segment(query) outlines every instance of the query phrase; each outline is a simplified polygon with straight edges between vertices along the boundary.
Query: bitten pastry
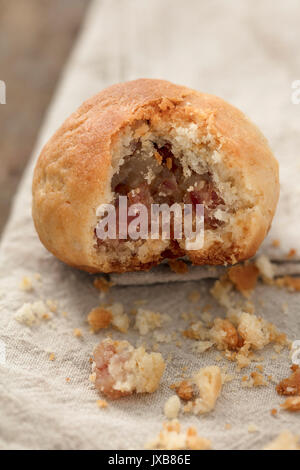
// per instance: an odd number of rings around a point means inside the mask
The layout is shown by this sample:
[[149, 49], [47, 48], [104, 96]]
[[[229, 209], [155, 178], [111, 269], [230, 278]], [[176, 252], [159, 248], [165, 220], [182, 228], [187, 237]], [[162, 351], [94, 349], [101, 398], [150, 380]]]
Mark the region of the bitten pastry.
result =
[[[186, 255], [194, 264], [232, 264], [253, 256], [269, 230], [279, 196], [278, 165], [265, 138], [244, 114], [221, 99], [161, 80], [142, 79], [111, 86], [84, 103], [58, 130], [43, 149], [36, 165], [33, 182], [33, 219], [41, 241], [50, 252], [69, 265], [91, 272], [121, 272], [147, 269], [167, 258], [174, 258]], [[204, 246], [191, 249], [185, 238], [179, 239], [173, 235], [167, 240], [160, 231], [158, 238], [99, 239], [97, 229], [100, 216], [97, 210], [101, 204], [114, 204], [118, 215], [119, 196], [126, 196], [129, 204], [143, 203], [148, 209], [153, 204], [204, 204]]]

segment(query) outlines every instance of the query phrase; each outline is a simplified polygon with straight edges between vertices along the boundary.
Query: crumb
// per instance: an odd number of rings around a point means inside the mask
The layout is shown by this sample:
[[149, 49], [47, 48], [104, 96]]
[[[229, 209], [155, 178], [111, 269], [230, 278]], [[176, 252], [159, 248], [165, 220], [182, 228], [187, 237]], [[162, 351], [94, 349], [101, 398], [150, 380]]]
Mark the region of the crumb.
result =
[[257, 350], [261, 349], [265, 346], [270, 343], [271, 339], [270, 331], [270, 325], [261, 318], [244, 312], [240, 316], [238, 328], [238, 332], [243, 339], [246, 344]]
[[292, 365], [294, 366], [291, 366], [292, 373], [289, 377], [284, 379], [277, 385], [276, 390], [279, 395], [283, 395], [290, 396], [300, 395], [300, 367], [296, 365]]
[[194, 392], [193, 387], [191, 383], [185, 380], [184, 380], [177, 384], [172, 385], [172, 388], [174, 388], [178, 396], [183, 400], [188, 401], [192, 399], [194, 395]]
[[112, 313], [108, 310], [102, 307], [98, 307], [93, 309], [88, 313], [87, 320], [92, 329], [95, 333], [99, 331], [100, 329], [107, 328], [111, 323], [112, 317]]
[[56, 358], [54, 353], [50, 353], [49, 355], [49, 359], [50, 361], [54, 361]]
[[188, 272], [188, 265], [182, 260], [169, 260], [168, 263], [172, 271], [178, 274], [184, 274]]
[[26, 276], [25, 275], [21, 281], [19, 286], [20, 290], [25, 291], [32, 291], [33, 289], [33, 287], [32, 282], [30, 278]]
[[300, 446], [298, 440], [299, 440], [298, 436], [293, 435], [290, 431], [284, 430], [286, 431], [281, 432], [281, 434], [266, 446], [265, 445], [264, 450], [300, 450]]
[[209, 339], [209, 337], [208, 330], [204, 327], [203, 322], [199, 321], [191, 324], [190, 327], [182, 332], [183, 336], [192, 339], [204, 341]]
[[214, 298], [218, 301], [220, 305], [227, 308], [231, 308], [232, 304], [230, 297], [230, 293], [232, 289], [233, 285], [232, 283], [228, 281], [227, 276], [224, 276], [219, 279], [215, 281], [214, 285], [210, 291], [210, 292]]
[[218, 318], [214, 320], [214, 325], [210, 332], [210, 338], [216, 345], [219, 350], [229, 349], [233, 350], [237, 349], [240, 343], [240, 339], [237, 331], [233, 324], [229, 320], [225, 319]]
[[258, 372], [253, 372], [250, 374], [253, 381], [253, 386], [256, 387], [266, 386], [267, 384], [262, 374]]
[[66, 317], [68, 316], [68, 313], [65, 311], [63, 311], [62, 314], [65, 318]]
[[154, 331], [153, 336], [153, 337], [157, 343], [170, 343], [172, 340], [172, 334], [168, 333], [166, 333], [159, 331]]
[[233, 426], [229, 423], [225, 423], [225, 430], [230, 430], [232, 427]]
[[108, 405], [107, 401], [102, 399], [98, 399], [96, 403], [97, 403], [98, 408], [107, 408], [108, 406]]
[[285, 402], [280, 405], [282, 409], [293, 412], [296, 411], [300, 411], [300, 396], [295, 396], [297, 397], [291, 396], [285, 400]]
[[209, 341], [197, 341], [197, 343], [193, 345], [193, 349], [195, 353], [200, 354], [204, 353], [206, 351], [211, 348], [214, 344], [213, 342]]
[[140, 393], [153, 393], [158, 387], [165, 368], [165, 363], [160, 353], [147, 353], [143, 347], [135, 349], [128, 341], [113, 341], [109, 337], [100, 343], [95, 349], [94, 354], [96, 378], [95, 385], [98, 390], [113, 399], [132, 394], [133, 392]]
[[42, 281], [42, 275], [39, 273], [35, 273], [34, 276], [35, 280], [40, 281]]
[[279, 287], [286, 287], [291, 291], [300, 291], [300, 277], [299, 277], [283, 276], [285, 277], [277, 278], [275, 282]]
[[273, 408], [273, 410], [272, 408], [270, 412], [272, 416], [276, 416], [278, 412], [276, 408]]
[[93, 284], [95, 288], [104, 293], [107, 293], [112, 286], [114, 285], [113, 282], [111, 282], [107, 280], [103, 277], [99, 277], [95, 279], [94, 278]]
[[258, 429], [256, 425], [252, 423], [248, 425], [248, 433], [254, 433], [258, 431]]
[[171, 395], [173, 396], [169, 397], [164, 406], [164, 413], [166, 417], [166, 418], [171, 419], [177, 418], [180, 410], [181, 405], [180, 400], [177, 395]]
[[215, 406], [217, 399], [221, 392], [222, 386], [222, 380], [221, 371], [218, 366], [209, 366], [201, 369], [193, 376], [192, 380], [195, 384], [197, 388], [199, 395], [194, 401], [187, 404], [184, 409], [185, 412], [192, 412], [195, 414], [200, 414], [207, 413], [213, 410]]
[[189, 427], [185, 433], [181, 432], [179, 420], [174, 420], [170, 422], [163, 423], [163, 429], [155, 439], [147, 443], [145, 447], [146, 449], [169, 450], [206, 450], [211, 449], [211, 442], [207, 439], [198, 436], [197, 431], [194, 427]]
[[248, 300], [244, 303], [242, 311], [243, 309], [246, 313], [253, 314], [255, 313], [255, 307], [253, 303], [254, 302], [252, 302]]
[[280, 245], [280, 240], [276, 239], [273, 239], [271, 244], [274, 248], [278, 248]]
[[248, 263], [250, 264], [238, 265], [232, 267], [228, 269], [228, 276], [229, 280], [233, 283], [237, 290], [239, 291], [247, 297], [251, 291], [255, 288], [257, 282], [259, 271], [257, 267], [253, 264]]
[[47, 299], [46, 302], [46, 304], [52, 313], [56, 313], [57, 311], [57, 303], [54, 301], [50, 299]]
[[24, 303], [17, 311], [14, 317], [16, 321], [20, 323], [30, 327], [40, 322], [40, 320], [48, 320], [52, 318], [51, 314], [49, 314], [48, 309], [45, 303], [42, 300], [31, 303]]
[[145, 335], [154, 329], [162, 327], [162, 325], [170, 319], [169, 315], [159, 313], [144, 309], [140, 308], [139, 307], [136, 317], [135, 327], [141, 335]]
[[93, 373], [89, 375], [89, 380], [91, 383], [95, 383], [96, 379], [96, 373]]
[[201, 314], [201, 320], [208, 326], [213, 326], [211, 325], [212, 323], [212, 314], [208, 311], [203, 311], [205, 312]]
[[263, 279], [270, 280], [274, 279], [275, 273], [275, 268], [267, 256], [263, 255], [261, 255], [255, 260], [255, 264], [258, 269], [260, 274], [263, 278]]
[[79, 328], [75, 328], [73, 331], [73, 335], [78, 338], [81, 337], [82, 337], [82, 333], [80, 329]]
[[264, 366], [261, 364], [257, 365], [256, 364], [256, 368], [261, 372], [265, 371], [264, 370]]
[[112, 314], [112, 325], [121, 332], [126, 334], [129, 328], [129, 318], [124, 312], [123, 305], [120, 303], [115, 303], [108, 307]]
[[94, 333], [98, 332], [101, 329], [109, 327], [111, 325], [123, 333], [127, 333], [129, 326], [129, 320], [128, 316], [124, 313], [123, 309], [123, 305], [120, 303], [116, 303], [109, 306], [104, 307], [100, 306], [91, 310], [87, 317], [87, 320], [92, 329]]
[[288, 253], [287, 256], [288, 259], [290, 259], [296, 256], [297, 252], [297, 250], [292, 248], [291, 248]]
[[235, 378], [235, 376], [231, 374], [227, 374], [226, 369], [224, 368], [221, 373], [222, 383], [223, 386], [226, 383], [233, 381]]

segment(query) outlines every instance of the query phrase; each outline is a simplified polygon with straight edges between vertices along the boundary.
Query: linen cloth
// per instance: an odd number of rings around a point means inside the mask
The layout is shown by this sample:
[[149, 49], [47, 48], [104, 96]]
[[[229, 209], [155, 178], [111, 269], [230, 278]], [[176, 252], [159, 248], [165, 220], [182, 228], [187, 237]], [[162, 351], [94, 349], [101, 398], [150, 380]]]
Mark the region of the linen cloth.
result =
[[[109, 403], [109, 408], [98, 410], [96, 403], [98, 396], [88, 379], [90, 372], [90, 358], [93, 348], [109, 331], [91, 336], [85, 319], [89, 310], [99, 304], [99, 294], [92, 285], [93, 277], [65, 266], [46, 251], [39, 241], [31, 219], [31, 184], [33, 165], [42, 146], [61, 123], [82, 101], [110, 84], [140, 77], [163, 78], [221, 96], [247, 113], [268, 138], [281, 166], [281, 198], [272, 229], [261, 250], [277, 262], [278, 273], [299, 274], [300, 257], [299, 218], [300, 132], [300, 107], [291, 103], [292, 81], [299, 79], [300, 59], [299, 3], [295, 0], [286, 0], [284, 4], [265, 0], [259, 2], [227, 0], [199, 1], [161, 0], [94, 0], [91, 6], [44, 123], [33, 155], [17, 194], [10, 219], [2, 238], [0, 252], [0, 448], [46, 449], [129, 449], [140, 448], [158, 433], [164, 420], [163, 405], [172, 392], [168, 386], [179, 378], [184, 367], [187, 378], [199, 368], [209, 364], [228, 365], [228, 372], [236, 375], [236, 379], [225, 385], [214, 412], [200, 417], [181, 415], [182, 428], [194, 424], [201, 435], [210, 439], [214, 449], [259, 449], [285, 428], [299, 434], [299, 415], [281, 411], [276, 419], [270, 415], [270, 408], [278, 407], [282, 399], [278, 397], [272, 383], [268, 387], [248, 389], [241, 386], [241, 376], [255, 369], [254, 364], [242, 374], [237, 374], [234, 363], [216, 362], [216, 351], [210, 351], [201, 355], [193, 353], [191, 341], [182, 339], [182, 348], [170, 343], [160, 343], [159, 348], [168, 364], [159, 390], [151, 395], [133, 396]], [[173, 316], [167, 332], [187, 328], [181, 313], [196, 311], [210, 302], [214, 316], [225, 314], [208, 293], [213, 281], [202, 277], [216, 277], [216, 272], [210, 268], [191, 268], [187, 282], [169, 282], [179, 279], [164, 267], [155, 274], [156, 285], [151, 273], [114, 276], [114, 281], [120, 285], [113, 287], [105, 300], [122, 302], [127, 312], [141, 300], [146, 308]], [[293, 340], [300, 339], [300, 295], [260, 284], [252, 297], [259, 315], [273, 322]], [[14, 316], [20, 305], [38, 300], [54, 299], [58, 304], [58, 311], [51, 320], [29, 328], [16, 322]], [[290, 362], [288, 351], [277, 356], [271, 347], [263, 352], [266, 375], [272, 374], [277, 381], [288, 375]], [[113, 338], [129, 339], [134, 345], [145, 341], [150, 348], [155, 341], [150, 337], [141, 338], [131, 327], [127, 336], [113, 331]], [[24, 275], [34, 278], [33, 273], [41, 273], [41, 280], [34, 279], [34, 289], [31, 293], [19, 290], [19, 284]], [[200, 293], [199, 301], [192, 305], [187, 296], [196, 290]], [[291, 261], [287, 262], [286, 255], [291, 247], [299, 251]], [[76, 338], [73, 334], [74, 328], [81, 328], [84, 337]], [[248, 427], [252, 423], [257, 426], [257, 433], [248, 433]], [[271, 242], [274, 238], [281, 241], [280, 247], [274, 248]], [[49, 353], [55, 353], [55, 360], [49, 361]], [[225, 422], [233, 426], [225, 431]]]

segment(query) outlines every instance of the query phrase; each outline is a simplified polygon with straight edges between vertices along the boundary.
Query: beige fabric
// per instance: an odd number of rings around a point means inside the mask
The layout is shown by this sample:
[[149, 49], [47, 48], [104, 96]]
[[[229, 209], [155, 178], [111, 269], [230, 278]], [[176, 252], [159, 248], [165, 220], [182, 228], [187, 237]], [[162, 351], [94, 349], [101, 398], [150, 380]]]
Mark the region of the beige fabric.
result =
[[[280, 204], [270, 237], [281, 239], [282, 247], [275, 250], [266, 242], [263, 250], [279, 261], [278, 270], [299, 273], [299, 257], [289, 264], [282, 263], [289, 248], [300, 248], [298, 211], [299, 189], [300, 107], [291, 103], [291, 82], [297, 79], [300, 68], [298, 14], [298, 0], [288, 0], [283, 4], [264, 0], [259, 2], [229, 0], [208, 2], [172, 0], [127, 0], [103, 0], [93, 2], [77, 45], [70, 59], [39, 138], [32, 162], [41, 146], [66, 116], [86, 98], [111, 83], [143, 76], [164, 78], [221, 96], [247, 113], [264, 131], [281, 163], [282, 194]], [[173, 392], [167, 387], [180, 375], [182, 367], [187, 367], [187, 377], [202, 366], [216, 363], [214, 351], [198, 356], [193, 353], [187, 339], [181, 349], [172, 344], [161, 344], [160, 349], [165, 359], [171, 351], [174, 358], [169, 362], [159, 391], [151, 395], [127, 398], [109, 404], [107, 409], [97, 409], [97, 395], [88, 379], [90, 371], [89, 357], [93, 348], [104, 335], [90, 335], [85, 319], [88, 311], [99, 303], [99, 295], [92, 286], [92, 276], [67, 268], [45, 251], [39, 242], [33, 228], [30, 212], [31, 163], [19, 189], [11, 217], [2, 239], [0, 253], [0, 347], [6, 346], [6, 362], [0, 366], [0, 448], [70, 449], [105, 448], [140, 448], [160, 430], [163, 418], [163, 404]], [[299, 416], [282, 411], [276, 419], [270, 416], [270, 410], [281, 402], [272, 385], [259, 389], [243, 389], [238, 379], [225, 385], [214, 412], [202, 418], [182, 416], [183, 425], [196, 425], [200, 435], [211, 439], [214, 448], [260, 448], [285, 428], [299, 434]], [[167, 331], [187, 326], [179, 315], [196, 307], [187, 300], [188, 293], [197, 289], [201, 294], [198, 307], [211, 302], [215, 315], [223, 314], [208, 293], [212, 280], [196, 280], [213, 272], [199, 268], [192, 281], [140, 286], [119, 286], [112, 289], [108, 297], [124, 303], [128, 311], [136, 299], [146, 299], [148, 308], [172, 315], [174, 319]], [[257, 311], [295, 339], [300, 339], [300, 295], [259, 284], [254, 297]], [[25, 302], [41, 299], [57, 299], [59, 307], [54, 319], [29, 329], [13, 320], [16, 310]], [[271, 348], [264, 352], [266, 374], [272, 374], [277, 381], [287, 375], [290, 362], [287, 352], [273, 360], [274, 352]], [[17, 287], [24, 274], [32, 276], [36, 271], [42, 274], [42, 282], [34, 281], [34, 292], [22, 292]], [[135, 344], [141, 340], [132, 328], [127, 337]], [[73, 336], [73, 328], [81, 328], [83, 335], [82, 340]], [[154, 278], [160, 282], [173, 279], [163, 274]], [[258, 427], [257, 433], [248, 433], [250, 422]], [[290, 306], [288, 313], [283, 315], [281, 306], [286, 303]], [[153, 283], [153, 276], [148, 274], [143, 282]], [[140, 276], [136, 274], [133, 283], [141, 284]], [[53, 352], [57, 360], [49, 361], [49, 354]], [[225, 432], [225, 423], [230, 423], [233, 427]], [[114, 338], [125, 338], [114, 331]], [[234, 365], [229, 363], [229, 372], [234, 370]], [[153, 341], [146, 337], [145, 341], [150, 345]], [[130, 282], [123, 277], [122, 283]]]

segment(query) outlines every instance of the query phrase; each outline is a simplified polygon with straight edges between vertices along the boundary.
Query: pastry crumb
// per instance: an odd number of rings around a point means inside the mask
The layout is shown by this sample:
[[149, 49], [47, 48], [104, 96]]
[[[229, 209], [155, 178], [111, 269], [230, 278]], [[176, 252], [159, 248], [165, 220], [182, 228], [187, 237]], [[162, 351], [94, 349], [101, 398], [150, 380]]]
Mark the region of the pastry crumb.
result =
[[185, 401], [188, 401], [192, 399], [194, 395], [194, 392], [192, 384], [186, 380], [184, 380], [176, 384], [171, 385], [171, 388], [174, 388], [179, 398], [180, 398]]
[[14, 319], [20, 323], [30, 327], [40, 322], [40, 320], [51, 320], [52, 316], [44, 301], [40, 300], [32, 303], [24, 303], [17, 311], [14, 317]]
[[75, 328], [73, 331], [73, 335], [78, 338], [82, 337], [82, 332], [79, 328]]
[[91, 383], [95, 383], [96, 379], [96, 374], [94, 371], [93, 373], [89, 375], [89, 380]]
[[108, 406], [108, 405], [107, 401], [102, 399], [98, 399], [96, 403], [97, 403], [98, 408], [102, 409], [103, 408], [107, 408]]
[[173, 396], [169, 397], [164, 406], [164, 413], [166, 417], [166, 418], [171, 419], [177, 418], [180, 410], [181, 405], [179, 397], [176, 395], [171, 395]]
[[247, 297], [248, 297], [251, 292], [255, 287], [258, 279], [259, 271], [257, 267], [251, 263], [241, 265], [236, 265], [228, 269], [228, 272], [227, 272], [229, 280], [234, 284], [235, 288]]
[[290, 431], [286, 430], [281, 432], [279, 436], [272, 441], [266, 446], [265, 445], [264, 450], [300, 450], [299, 437], [295, 435], [293, 435]]
[[106, 308], [100, 307], [96, 307], [90, 311], [87, 317], [87, 320], [93, 332], [97, 332], [101, 329], [107, 328], [111, 323], [112, 317], [112, 313], [108, 310]]
[[157, 328], [162, 327], [164, 323], [170, 320], [169, 315], [159, 313], [148, 310], [139, 307], [136, 315], [135, 328], [139, 331], [140, 335], [147, 335], [151, 331]]
[[156, 438], [146, 444], [145, 449], [160, 450], [206, 450], [211, 449], [211, 442], [207, 439], [198, 436], [197, 430], [193, 427], [189, 427], [186, 432], [181, 432], [181, 428], [180, 424], [178, 420], [174, 420], [170, 422], [163, 423], [163, 429]]
[[292, 373], [289, 377], [284, 379], [276, 386], [276, 390], [279, 395], [283, 395], [290, 396], [300, 395], [300, 368], [299, 366], [295, 364], [291, 366]]
[[255, 261], [255, 264], [258, 269], [260, 274], [263, 278], [263, 279], [270, 280], [274, 279], [275, 273], [275, 268], [268, 257], [264, 255], [260, 255]]
[[261, 373], [255, 371], [250, 374], [253, 382], [252, 381], [253, 387], [260, 387], [268, 385], [264, 377]]
[[95, 308], [90, 311], [87, 317], [87, 320], [93, 332], [96, 333], [102, 329], [107, 328], [111, 325], [123, 333], [127, 333], [129, 326], [129, 318], [124, 312], [122, 303], [116, 303], [105, 307], [101, 306]]
[[252, 423], [251, 422], [248, 426], [248, 433], [254, 433], [258, 431], [258, 429], [256, 425]]
[[221, 392], [222, 386], [222, 378], [221, 369], [217, 366], [208, 366], [201, 369], [195, 373], [191, 380], [191, 382], [195, 384], [199, 396], [194, 401], [190, 401], [185, 405], [184, 410], [186, 413], [191, 412], [195, 414], [203, 414], [212, 411], [215, 407], [216, 402]]
[[300, 277], [299, 277], [283, 276], [285, 277], [278, 278], [276, 279], [275, 284], [280, 287], [286, 287], [289, 291], [293, 292], [296, 291], [300, 291]]
[[287, 256], [288, 259], [290, 259], [295, 257], [297, 253], [297, 250], [293, 248], [291, 248], [288, 253]]
[[54, 361], [56, 358], [54, 353], [50, 353], [49, 355], [49, 359], [50, 361]]
[[153, 393], [158, 387], [165, 368], [165, 363], [160, 353], [147, 353], [143, 347], [135, 348], [127, 341], [117, 341], [107, 338], [100, 343], [95, 349], [94, 354], [94, 371], [96, 375], [95, 385], [98, 390], [113, 399], [116, 399], [134, 393]]
[[286, 399], [285, 402], [280, 405], [282, 409], [293, 412], [296, 411], [300, 411], [300, 396], [296, 396], [296, 397], [291, 396]]
[[30, 278], [26, 276], [24, 276], [21, 281], [19, 285], [20, 290], [27, 292], [31, 291], [33, 290], [33, 286], [32, 282]]
[[49, 309], [52, 313], [56, 313], [58, 308], [57, 302], [51, 299], [47, 299], [46, 302], [46, 304]]
[[107, 293], [114, 284], [113, 283], [113, 282], [107, 280], [103, 277], [96, 277], [98, 278], [94, 279], [93, 284], [95, 288], [104, 293]]

